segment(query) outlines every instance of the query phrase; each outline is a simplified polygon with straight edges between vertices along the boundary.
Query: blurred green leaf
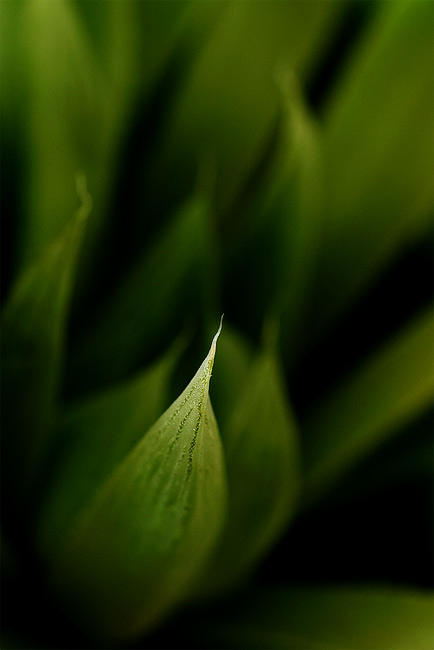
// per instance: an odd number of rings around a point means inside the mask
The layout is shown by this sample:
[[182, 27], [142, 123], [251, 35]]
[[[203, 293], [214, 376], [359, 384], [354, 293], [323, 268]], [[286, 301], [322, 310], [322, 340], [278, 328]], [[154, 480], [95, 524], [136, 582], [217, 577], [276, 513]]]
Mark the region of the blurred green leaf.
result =
[[229, 486], [229, 509], [228, 522], [220, 545], [205, 577], [205, 589], [213, 592], [232, 586], [244, 578], [275, 542], [289, 522], [294, 511], [299, 488], [299, 454], [296, 427], [287, 399], [280, 367], [275, 353], [271, 350], [266, 350], [255, 358], [250, 367], [248, 376], [231, 418], [226, 427], [221, 429], [226, 456]]
[[0, 5], [0, 35], [0, 53], [2, 64], [2, 92], [0, 98], [2, 125], [2, 137], [8, 137], [10, 129], [17, 135], [16, 125], [17, 113], [21, 114], [23, 107], [23, 100], [28, 98], [23, 95], [25, 70], [24, 65], [23, 53], [17, 46], [21, 33], [24, 3], [11, 0], [4, 0]]
[[[62, 217], [73, 196], [74, 189], [71, 180], [76, 169], [85, 169], [95, 206], [82, 248], [77, 283], [77, 299], [87, 298], [106, 262], [113, 204], [119, 193], [124, 192], [121, 211], [129, 212], [125, 201], [134, 202], [138, 220], [143, 219], [143, 205], [139, 196], [146, 178], [146, 172], [131, 150], [131, 127], [139, 113], [139, 134], [133, 133], [134, 141], [139, 140], [140, 154], [147, 159], [151, 142], [157, 133], [156, 121], [176, 96], [180, 79], [184, 78], [223, 10], [225, 3], [196, 3], [189, 0], [176, 0], [163, 3], [134, 1], [101, 3], [70, 0], [59, 2], [5, 0], [2, 4], [2, 50], [5, 54], [6, 99], [1, 100], [8, 126], [8, 137], [22, 139], [21, 152], [25, 166], [25, 179], [19, 189], [24, 207], [20, 220], [12, 224], [18, 232], [14, 263], [19, 267], [36, 257], [64, 224]], [[123, 187], [123, 169], [134, 181], [134, 190]], [[157, 188], [163, 198], [169, 192], [161, 191], [167, 180]], [[157, 98], [161, 105], [153, 106]]]
[[316, 52], [328, 37], [337, 17], [342, 10], [340, 3], [325, 2], [313, 0], [307, 4], [300, 2], [273, 2], [271, 12], [268, 4], [260, 2], [231, 2], [198, 61], [180, 100], [159, 153], [159, 157], [154, 170], [156, 187], [161, 187], [168, 177], [177, 179], [180, 194], [183, 187], [192, 187], [198, 155], [205, 151], [215, 157], [218, 171], [216, 194], [216, 207], [219, 214], [225, 214], [231, 207], [249, 176], [269, 137], [277, 115], [279, 100], [272, 73], [277, 63], [294, 69], [304, 82], [314, 64]]
[[85, 398], [75, 405], [67, 407], [58, 426], [57, 439], [61, 448], [56, 455], [54, 480], [50, 482], [50, 487], [43, 511], [39, 518], [39, 543], [45, 553], [60, 543], [65, 531], [78, 513], [95, 494], [104, 481], [169, 405], [169, 384], [175, 363], [179, 360], [180, 346], [179, 340], [160, 360], [127, 382], [96, 396]]
[[355, 50], [331, 98], [324, 117], [327, 202], [326, 225], [321, 253], [317, 302], [319, 328], [329, 325], [371, 283], [382, 269], [417, 236], [431, 228], [434, 197], [434, 164], [433, 157], [434, 69], [432, 3], [425, 0], [414, 2], [398, 1], [380, 3], [377, 18]]
[[226, 430], [228, 421], [232, 417], [249, 376], [253, 352], [246, 339], [226, 322], [219, 339], [219, 349], [218, 362], [213, 371], [213, 402], [216, 415], [221, 431]]
[[434, 602], [431, 593], [376, 586], [347, 587], [335, 585], [329, 587], [301, 586], [262, 589], [251, 592], [242, 604], [238, 601], [229, 613], [213, 619], [206, 628], [201, 620], [202, 641], [206, 638], [206, 647], [217, 648], [255, 649], [262, 648], [281, 650], [358, 650], [431, 650], [434, 642]]
[[146, 239], [148, 225], [171, 213], [179, 207], [166, 200], [179, 173], [168, 182], [166, 176], [158, 186], [151, 179], [156, 150], [170, 120], [174, 104], [189, 72], [225, 7], [226, 2], [198, 3], [188, 0], [169, 0], [163, 3], [140, 1], [94, 3], [77, 1], [75, 5], [87, 28], [101, 66], [107, 93], [106, 99], [100, 113], [107, 127], [91, 178], [94, 196], [99, 208], [93, 219], [85, 243], [80, 277], [82, 293], [89, 292], [89, 282], [94, 281], [95, 269], [104, 276], [105, 266], [112, 267], [113, 254], [117, 254], [119, 241], [116, 235], [116, 224], [119, 213], [123, 215], [121, 232], [137, 243]]
[[302, 426], [304, 437], [304, 458], [306, 469], [305, 497], [308, 502], [317, 498], [353, 466], [368, 455], [419, 415], [432, 403], [434, 392], [434, 375], [432, 365], [432, 344], [434, 332], [433, 312], [429, 311], [412, 322], [381, 350], [368, 359], [331, 394], [313, 409]]
[[416, 420], [411, 422], [402, 432], [374, 453], [358, 466], [351, 471], [328, 497], [328, 504], [347, 502], [352, 499], [375, 492], [405, 484], [409, 485], [422, 482], [432, 482], [434, 474], [434, 438], [432, 434], [434, 421], [432, 404]]
[[175, 325], [175, 318], [180, 319], [193, 294], [196, 300], [201, 291], [202, 276], [206, 267], [209, 247], [209, 204], [202, 196], [195, 196], [183, 206], [173, 220], [147, 251], [120, 280], [99, 310], [86, 335], [71, 358], [71, 371], [75, 389], [82, 393], [122, 379], [137, 368], [144, 357], [164, 342], [163, 334], [169, 334]]
[[[3, 646], [57, 648], [97, 646], [196, 647], [230, 647], [419, 649], [432, 647], [433, 602], [425, 595], [377, 587], [307, 586], [255, 589], [253, 572], [266, 585], [272, 576], [367, 575], [426, 584], [432, 526], [428, 483], [432, 475], [432, 367], [433, 315], [417, 313], [428, 302], [429, 287], [423, 276], [432, 257], [425, 244], [433, 213], [433, 20], [430, 0], [382, 2], [337, 1], [199, 2], [192, 0], [97, 2], [82, 0], [1, 0], [0, 56], [2, 60], [1, 129], [3, 259], [2, 290], [13, 290], [5, 308], [2, 340], [4, 487], [2, 567], [7, 599]], [[208, 394], [217, 336], [197, 374], [210, 326], [223, 310], [234, 324], [221, 335], [213, 385], [223, 447]], [[81, 235], [90, 200], [83, 186], [81, 213], [58, 241], [75, 201], [73, 177], [77, 169], [85, 170], [94, 203], [92, 217]], [[312, 512], [286, 537], [296, 510], [327, 494], [323, 512]], [[187, 323], [198, 335], [179, 360], [176, 337]], [[353, 536], [352, 562], [337, 562], [341, 540]], [[285, 378], [291, 382], [301, 429], [292, 414]], [[281, 325], [258, 347], [266, 320]], [[376, 312], [376, 299], [387, 294], [391, 304]], [[410, 299], [399, 291], [403, 281], [415, 289]], [[359, 527], [363, 517], [375, 528], [376, 535]], [[349, 345], [327, 346], [342, 335]], [[402, 495], [415, 501], [403, 509]], [[345, 338], [346, 323], [357, 333]], [[379, 340], [385, 345], [366, 358]], [[165, 621], [179, 607], [181, 617]], [[399, 333], [386, 342], [384, 331]], [[311, 541], [319, 529], [324, 539]]]
[[237, 215], [237, 227], [232, 226], [228, 257], [227, 281], [238, 290], [240, 297], [239, 311], [243, 322], [253, 323], [261, 329], [265, 313], [270, 312], [281, 319], [281, 344], [286, 361], [294, 362], [295, 353], [300, 353], [302, 335], [307, 315], [310, 293], [316, 267], [316, 259], [321, 240], [322, 194], [323, 188], [320, 128], [306, 106], [298, 80], [293, 72], [285, 67], [278, 67], [275, 73], [281, 104], [274, 149], [267, 172], [269, 178], [259, 194], [253, 189], [247, 201], [247, 208]]
[[27, 134], [26, 160], [27, 182], [24, 188], [25, 211], [19, 229], [17, 253], [21, 267], [35, 260], [65, 225], [75, 199], [74, 176], [77, 169], [84, 169], [95, 200], [95, 205], [99, 207], [99, 188], [95, 188], [92, 177], [95, 158], [107, 135], [104, 106], [108, 104], [106, 89], [87, 38], [70, 2], [42, 2], [38, 0], [29, 0], [23, 4], [18, 43], [23, 53], [23, 70], [17, 69], [17, 84], [24, 87], [27, 99], [26, 111], [22, 113], [21, 129]]
[[298, 81], [294, 74], [280, 71], [278, 80], [283, 96], [283, 124], [281, 162], [280, 169], [276, 174], [270, 190], [269, 204], [265, 209], [266, 227], [272, 229], [277, 240], [276, 295], [274, 310], [281, 315], [283, 344], [286, 357], [293, 359], [300, 346], [300, 338], [307, 318], [308, 300], [316, 268], [316, 260], [321, 240], [323, 204], [322, 136], [320, 129], [305, 104]]
[[49, 563], [52, 582], [84, 627], [97, 637], [107, 640], [125, 641], [138, 635], [157, 622], [188, 592], [212, 549], [222, 526], [226, 499], [226, 482], [221, 445], [217, 425], [209, 399], [208, 390], [218, 333], [208, 355], [191, 382], [180, 396], [150, 429], [106, 481], [99, 491], [64, 534], [63, 540], [46, 558]]
[[155, 77], [161, 70], [178, 34], [190, 0], [180, 0], [164, 3], [144, 3], [139, 1], [98, 3], [73, 0], [72, 4], [83, 22], [89, 35], [93, 48], [108, 79], [112, 90], [118, 89], [117, 104], [129, 103], [132, 94], [139, 92], [148, 92]]
[[10, 489], [16, 491], [32, 502], [33, 495], [27, 491], [37, 478], [50, 446], [55, 413], [55, 401], [58, 394], [64, 344], [66, 319], [75, 270], [75, 263], [85, 221], [91, 208], [91, 200], [80, 177], [78, 187], [84, 203], [61, 237], [52, 244], [35, 264], [27, 269], [18, 277], [4, 309], [2, 320], [2, 398], [3, 470]]

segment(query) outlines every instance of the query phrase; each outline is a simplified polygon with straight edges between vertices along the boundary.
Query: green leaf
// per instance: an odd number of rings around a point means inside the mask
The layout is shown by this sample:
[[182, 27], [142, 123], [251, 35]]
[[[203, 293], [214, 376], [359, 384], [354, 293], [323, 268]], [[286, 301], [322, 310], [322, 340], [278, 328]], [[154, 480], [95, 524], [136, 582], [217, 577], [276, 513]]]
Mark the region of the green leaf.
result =
[[219, 350], [218, 361], [213, 372], [213, 402], [216, 415], [221, 431], [226, 430], [227, 424], [235, 410], [249, 375], [252, 358], [252, 351], [248, 343], [240, 333], [226, 322], [219, 339]]
[[332, 587], [300, 586], [264, 589], [248, 594], [241, 606], [239, 598], [230, 612], [210, 621], [202, 620], [200, 624], [202, 635], [200, 639], [206, 647], [217, 648], [255, 649], [262, 648], [281, 650], [359, 650], [431, 650], [434, 643], [433, 596], [429, 593], [370, 585], [365, 587], [336, 586]]
[[217, 212], [224, 214], [230, 209], [251, 173], [274, 125], [278, 109], [278, 96], [272, 74], [276, 64], [284, 62], [287, 66], [293, 67], [303, 80], [314, 63], [316, 52], [327, 36], [336, 16], [341, 10], [340, 3], [311, 2], [308, 6], [298, 2], [274, 2], [272, 12], [266, 4], [258, 2], [231, 2], [198, 61], [180, 100], [161, 149], [156, 167], [153, 171], [156, 175], [155, 186], [162, 187], [168, 177], [177, 179], [180, 186], [188, 187], [194, 177], [197, 158], [203, 151], [211, 152], [217, 162], [218, 176], [216, 194]]
[[376, 275], [414, 239], [431, 229], [434, 198], [432, 142], [434, 137], [433, 110], [434, 106], [433, 85], [434, 68], [431, 3], [424, 0], [413, 2], [399, 1], [380, 3], [376, 18], [349, 60], [324, 116], [327, 202], [327, 216], [320, 265], [317, 303], [319, 328], [329, 326], [357, 296], [375, 280]]
[[105, 101], [98, 108], [98, 118], [104, 126], [103, 135], [95, 152], [93, 174], [90, 180], [98, 211], [94, 217], [85, 243], [79, 278], [83, 295], [88, 293], [94, 277], [94, 268], [100, 274], [113, 265], [113, 252], [107, 242], [112, 243], [113, 227], [119, 213], [125, 214], [123, 225], [132, 240], [143, 241], [143, 224], [172, 212], [175, 205], [165, 202], [177, 178], [172, 177], [169, 184], [166, 176], [160, 186], [149, 180], [154, 164], [153, 160], [158, 144], [170, 121], [173, 103], [184, 80], [226, 3], [197, 3], [190, 0], [178, 0], [170, 2], [84, 2], [76, 0], [75, 8], [85, 24], [104, 78]]
[[412, 322], [381, 350], [370, 358], [314, 409], [302, 425], [304, 436], [304, 456], [306, 468], [305, 499], [309, 502], [316, 499], [345, 473], [423, 412], [431, 404], [434, 393], [434, 375], [432, 369], [432, 345], [434, 329], [434, 314], [430, 310]]
[[412, 485], [432, 481], [434, 472], [434, 466], [433, 409], [431, 404], [416, 420], [411, 422], [409, 426], [388, 444], [386, 444], [359, 466], [353, 469], [343, 480], [328, 498], [328, 505], [332, 501], [339, 504], [369, 494], [403, 484]]
[[282, 70], [278, 76], [278, 83], [282, 93], [283, 111], [282, 142], [280, 169], [276, 172], [265, 213], [266, 229], [272, 229], [277, 242], [276, 251], [276, 295], [272, 307], [281, 317], [282, 336], [285, 356], [293, 361], [300, 347], [300, 340], [306, 322], [309, 298], [311, 291], [319, 248], [321, 242], [323, 203], [322, 136], [319, 126], [307, 109], [298, 81], [294, 74]]
[[37, 478], [50, 446], [55, 413], [55, 404], [58, 393], [64, 343], [66, 318], [71, 295], [76, 257], [86, 218], [91, 208], [91, 201], [80, 176], [77, 182], [78, 189], [82, 196], [83, 204], [60, 238], [53, 243], [39, 260], [19, 276], [4, 309], [2, 321], [2, 419], [4, 472], [6, 481], [10, 480], [21, 496], [32, 501], [32, 496], [28, 491]]
[[149, 430], [108, 479], [64, 535], [61, 543], [46, 558], [54, 588], [75, 615], [78, 622], [93, 635], [108, 641], [124, 641], [137, 636], [156, 623], [188, 593], [215, 544], [223, 523], [226, 495], [226, 482], [221, 445], [217, 425], [209, 399], [208, 390], [218, 333], [214, 339], [209, 353], [191, 382], [180, 396]]
[[22, 94], [24, 82], [24, 62], [21, 51], [16, 46], [19, 40], [24, 3], [18, 3], [12, 0], [6, 0], [0, 4], [0, 28], [1, 32], [0, 45], [0, 51], [2, 63], [2, 91], [0, 100], [2, 119], [2, 138], [8, 135], [10, 130], [17, 136], [16, 128], [17, 112], [21, 113], [23, 107], [22, 102], [24, 98]]
[[[115, 88], [118, 92], [117, 104], [127, 103], [131, 96], [141, 87], [142, 92], [149, 92], [149, 88], [165, 63], [168, 53], [172, 48], [190, 0], [182, 0], [165, 4], [136, 2], [104, 3], [81, 2], [81, 0], [73, 0], [74, 8], [86, 27], [94, 49], [112, 84], [111, 91], [115, 100]], [[146, 38], [142, 37], [146, 32]]]
[[227, 277], [234, 293], [233, 284], [240, 295], [238, 307], [242, 321], [248, 328], [262, 327], [264, 311], [279, 317], [281, 324], [281, 345], [286, 360], [294, 361], [301, 348], [316, 268], [316, 258], [321, 241], [323, 198], [321, 131], [307, 107], [296, 75], [285, 66], [279, 66], [275, 72], [275, 83], [280, 93], [280, 113], [275, 136], [276, 142], [268, 164], [268, 183], [263, 183], [260, 192], [252, 186], [250, 195], [236, 215], [236, 226], [231, 225], [231, 240], [228, 248]]
[[75, 199], [75, 189], [72, 180], [77, 169], [85, 169], [95, 203], [99, 207], [99, 188], [94, 187], [93, 174], [96, 157], [102, 146], [107, 146], [107, 134], [104, 107], [109, 105], [102, 77], [84, 30], [70, 2], [41, 2], [37, 0], [28, 0], [23, 7], [19, 38], [16, 44], [25, 64], [22, 83], [27, 102], [21, 128], [26, 135], [26, 174], [27, 184], [23, 187], [24, 213], [20, 224], [18, 252], [20, 267], [34, 261], [66, 225], [71, 206]]
[[164, 342], [164, 334], [170, 335], [170, 330], [188, 305], [193, 295], [196, 300], [201, 287], [203, 269], [206, 262], [209, 231], [209, 203], [200, 196], [195, 196], [181, 207], [175, 217], [146, 254], [140, 258], [119, 282], [100, 309], [89, 331], [72, 356], [70, 372], [75, 389], [81, 393], [118, 381], [137, 369], [143, 359]]
[[50, 483], [48, 494], [39, 518], [39, 544], [45, 554], [60, 543], [67, 528], [79, 512], [96, 493], [98, 489], [162, 413], [169, 405], [169, 383], [175, 365], [179, 358], [181, 341], [177, 341], [159, 361], [126, 382], [106, 392], [85, 399], [67, 408], [61, 417], [56, 437], [61, 447], [56, 456], [54, 478]]
[[227, 466], [229, 486], [229, 511], [227, 525], [220, 545], [205, 577], [205, 590], [214, 592], [235, 584], [246, 577], [279, 537], [293, 515], [299, 488], [299, 454], [296, 427], [289, 405], [278, 360], [274, 351], [265, 350], [253, 361], [232, 417], [222, 430]]

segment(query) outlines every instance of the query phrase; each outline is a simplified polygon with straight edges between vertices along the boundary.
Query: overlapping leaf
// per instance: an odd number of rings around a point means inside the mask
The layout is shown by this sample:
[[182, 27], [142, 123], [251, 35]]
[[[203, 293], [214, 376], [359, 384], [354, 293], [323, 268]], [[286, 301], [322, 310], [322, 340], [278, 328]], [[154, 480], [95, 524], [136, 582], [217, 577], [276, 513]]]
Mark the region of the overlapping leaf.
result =
[[205, 590], [211, 593], [232, 586], [248, 575], [284, 530], [293, 515], [299, 488], [299, 453], [296, 426], [290, 410], [276, 354], [271, 350], [266, 350], [252, 362], [247, 379], [239, 396], [231, 418], [221, 430], [226, 454], [230, 496], [228, 522], [220, 545], [205, 577]]

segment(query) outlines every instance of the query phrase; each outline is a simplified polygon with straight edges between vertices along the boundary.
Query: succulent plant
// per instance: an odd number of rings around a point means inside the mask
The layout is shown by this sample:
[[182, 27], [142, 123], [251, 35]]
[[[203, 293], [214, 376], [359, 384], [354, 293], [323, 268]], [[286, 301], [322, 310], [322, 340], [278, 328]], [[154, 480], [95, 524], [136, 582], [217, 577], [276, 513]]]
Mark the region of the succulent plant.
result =
[[432, 283], [434, 18], [429, 0], [353, 1], [112, 0], [3, 0], [1, 4], [2, 112], [2, 502], [3, 648], [273, 648], [429, 650], [434, 642], [432, 583], [432, 403], [434, 391]]

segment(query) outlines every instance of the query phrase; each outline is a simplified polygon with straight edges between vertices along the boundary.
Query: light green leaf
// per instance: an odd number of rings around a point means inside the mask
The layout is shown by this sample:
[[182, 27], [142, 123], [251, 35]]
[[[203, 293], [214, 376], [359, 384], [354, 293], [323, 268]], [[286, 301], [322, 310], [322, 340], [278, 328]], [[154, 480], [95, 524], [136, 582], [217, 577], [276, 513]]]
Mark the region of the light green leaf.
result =
[[296, 427], [289, 405], [278, 360], [274, 351], [266, 350], [253, 361], [232, 417], [222, 430], [227, 466], [229, 485], [229, 512], [227, 525], [219, 547], [210, 565], [209, 572], [205, 577], [205, 590], [212, 592], [220, 590], [237, 583], [247, 575], [275, 542], [289, 522], [294, 512], [299, 486], [299, 454]]
[[156, 623], [188, 593], [215, 543], [222, 526], [225, 508], [226, 482], [221, 445], [217, 425], [209, 399], [208, 390], [216, 345], [217, 333], [208, 355], [191, 382], [180, 396], [149, 430], [108, 479], [69, 529], [64, 531], [62, 543], [47, 556], [53, 586], [84, 628], [106, 641], [124, 641], [137, 636]]
[[60, 447], [55, 460], [55, 474], [48, 491], [48, 495], [39, 518], [39, 545], [47, 552], [61, 542], [64, 532], [76, 516], [149, 428], [169, 405], [169, 382], [180, 352], [180, 340], [159, 361], [126, 382], [106, 392], [85, 399], [67, 408], [61, 417], [56, 437]]
[[370, 358], [317, 406], [302, 425], [304, 436], [304, 455], [306, 467], [305, 499], [309, 502], [317, 498], [353, 466], [368, 455], [419, 415], [432, 403], [434, 392], [434, 375], [432, 365], [432, 345], [434, 330], [433, 312], [429, 311], [412, 322], [380, 351]]
[[318, 280], [318, 322], [320, 327], [328, 326], [344, 311], [345, 307], [373, 282], [377, 274], [413, 240], [431, 228], [434, 197], [432, 144], [434, 136], [433, 111], [434, 107], [433, 84], [434, 68], [431, 1], [411, 1], [380, 2], [377, 17], [354, 52], [331, 99], [324, 118], [327, 202], [327, 215]]
[[76, 257], [86, 218], [91, 208], [91, 201], [80, 177], [77, 184], [84, 203], [61, 237], [52, 244], [38, 261], [19, 276], [4, 309], [2, 323], [2, 425], [5, 480], [13, 480], [13, 487], [32, 502], [32, 496], [26, 492], [37, 478], [49, 449], [55, 413], [55, 403], [58, 392], [65, 333], [65, 325], [73, 281]]
[[196, 298], [201, 289], [203, 268], [206, 263], [206, 253], [209, 242], [209, 203], [200, 196], [195, 196], [181, 207], [173, 220], [158, 238], [146, 255], [142, 256], [119, 282], [100, 309], [91, 328], [71, 358], [71, 371], [73, 375], [74, 389], [81, 393], [118, 381], [140, 366], [141, 360], [165, 342], [164, 335], [169, 336], [175, 324], [176, 315], [182, 314], [192, 296]]
[[213, 620], [201, 622], [202, 634], [201, 641], [205, 640], [206, 647], [217, 648], [261, 648], [284, 650], [432, 650], [434, 642], [434, 601], [431, 593], [372, 586], [364, 587], [336, 586], [332, 587], [300, 586], [262, 589], [249, 594], [240, 608], [240, 599], [229, 613]]

